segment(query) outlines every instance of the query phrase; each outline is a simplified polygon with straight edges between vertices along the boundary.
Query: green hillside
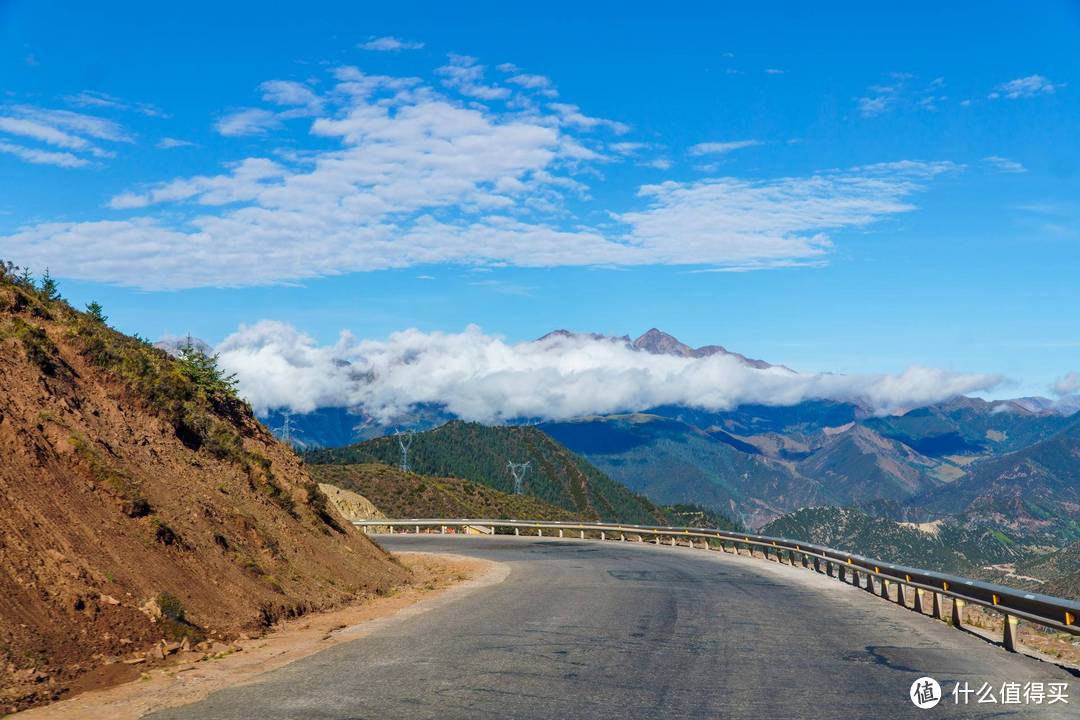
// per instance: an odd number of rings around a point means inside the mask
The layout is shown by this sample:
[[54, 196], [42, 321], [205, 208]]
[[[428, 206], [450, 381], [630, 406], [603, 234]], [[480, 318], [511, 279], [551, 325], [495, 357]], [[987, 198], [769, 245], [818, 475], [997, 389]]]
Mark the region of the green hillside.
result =
[[365, 463], [344, 465], [326, 464], [308, 466], [309, 473], [320, 483], [326, 483], [362, 494], [388, 517], [405, 518], [483, 518], [506, 519], [567, 520], [575, 519], [574, 513], [527, 495], [508, 494], [474, 482], [458, 478], [424, 476], [379, 463]]
[[798, 507], [833, 502], [834, 498], [817, 481], [799, 476], [788, 464], [739, 450], [727, 441], [680, 421], [649, 414], [598, 417], [544, 424], [544, 430], [565, 444], [586, 455], [590, 462], [617, 480], [661, 503], [695, 503], [738, 515], [746, 525], [754, 526]]
[[969, 528], [951, 521], [927, 524], [922, 529], [883, 518], [871, 516], [852, 508], [818, 507], [803, 509], [777, 519], [760, 529], [762, 534], [810, 542], [856, 553], [877, 559], [938, 571], [969, 574], [983, 565], [1014, 562], [1025, 557], [1025, 552], [1008, 536], [994, 529], [984, 526]]
[[917, 499], [917, 505], [935, 513], [961, 514], [970, 517], [984, 518], [1008, 528], [1014, 533], [1042, 539], [1045, 544], [1064, 544], [1080, 538], [1080, 416], [1073, 416], [1066, 427], [1050, 438], [1018, 451], [978, 463], [962, 480]]
[[[463, 478], [506, 493], [513, 493], [513, 480], [507, 468], [508, 461], [531, 463], [524, 479], [524, 493], [588, 519], [645, 524], [666, 524], [668, 518], [663, 511], [647, 499], [634, 494], [536, 428], [529, 426], [510, 426], [490, 427], [475, 423], [452, 421], [432, 430], [413, 435], [409, 456], [411, 469], [424, 475]], [[304, 455], [309, 464], [399, 463], [400, 453], [397, 438], [390, 436], [376, 439], [342, 448], [314, 450]]]
[[885, 436], [903, 442], [922, 454], [934, 457], [953, 455], [996, 455], [1014, 451], [1046, 439], [1067, 424], [1067, 419], [1053, 414], [1034, 414], [1009, 401], [988, 402], [977, 398], [962, 397], [945, 402], [912, 410], [902, 415], [869, 418], [863, 423]]

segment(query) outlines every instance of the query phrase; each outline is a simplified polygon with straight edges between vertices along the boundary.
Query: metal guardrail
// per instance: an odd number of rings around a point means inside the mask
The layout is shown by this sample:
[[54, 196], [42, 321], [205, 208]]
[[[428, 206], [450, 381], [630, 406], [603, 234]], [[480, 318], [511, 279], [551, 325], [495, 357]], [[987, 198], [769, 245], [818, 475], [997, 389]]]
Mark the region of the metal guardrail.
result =
[[[576, 532], [581, 539], [598, 537], [602, 540], [650, 537], [654, 542], [675, 545], [684, 539], [693, 548], [696, 540], [703, 540], [705, 549], [711, 548], [709, 541], [719, 542], [721, 551], [737, 553], [744, 547], [752, 556], [754, 548], [761, 549], [766, 559], [791, 564], [814, 570], [861, 588], [882, 598], [924, 614], [929, 600], [931, 616], [948, 622], [959, 629], [964, 625], [964, 606], [970, 604], [990, 609], [1004, 615], [1002, 644], [1008, 651], [1017, 651], [1016, 627], [1020, 619], [1080, 636], [1080, 602], [1019, 590], [1005, 586], [886, 562], [818, 545], [781, 538], [713, 529], [588, 522], [485, 519], [428, 519], [354, 520], [353, 524], [361, 528], [376, 527], [388, 528], [391, 534], [398, 528], [413, 528], [417, 533], [424, 527], [439, 528], [444, 534], [447, 529], [472, 527], [513, 529], [515, 534], [532, 529], [542, 536], [546, 530], [565, 538], [567, 532]], [[952, 607], [949, 619], [944, 617], [942, 600], [950, 598]], [[913, 591], [912, 602], [908, 603], [908, 589]]]

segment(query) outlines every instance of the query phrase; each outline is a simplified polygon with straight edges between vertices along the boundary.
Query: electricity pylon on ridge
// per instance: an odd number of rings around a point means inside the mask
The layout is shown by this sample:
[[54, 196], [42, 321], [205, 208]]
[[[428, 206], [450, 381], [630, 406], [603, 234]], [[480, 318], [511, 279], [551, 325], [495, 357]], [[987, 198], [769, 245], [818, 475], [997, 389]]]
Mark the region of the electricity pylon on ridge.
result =
[[291, 419], [292, 415], [291, 410], [284, 409], [279, 412], [282, 418], [282, 425], [279, 431], [281, 440], [288, 445], [293, 446]]
[[404, 472], [409, 472], [408, 455], [413, 438], [414, 433], [410, 431], [403, 432], [399, 430], [395, 433], [401, 451], [401, 460], [400, 469]]
[[530, 462], [516, 463], [512, 461], [508, 461], [508, 467], [514, 479], [514, 493], [520, 495], [524, 493], [523, 482], [526, 472], [530, 465]]

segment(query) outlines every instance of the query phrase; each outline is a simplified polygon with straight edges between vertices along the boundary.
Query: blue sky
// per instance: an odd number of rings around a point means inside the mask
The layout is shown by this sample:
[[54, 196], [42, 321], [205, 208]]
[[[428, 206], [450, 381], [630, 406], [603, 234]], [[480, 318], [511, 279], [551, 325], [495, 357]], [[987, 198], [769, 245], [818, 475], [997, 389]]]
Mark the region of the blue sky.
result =
[[1006, 376], [994, 395], [1042, 393], [1055, 378], [1080, 368], [1080, 194], [1078, 145], [1080, 4], [1044, 2], [1037, 13], [1010, 2], [944, 8], [930, 3], [876, 10], [857, 4], [720, 7], [716, 3], [520, 6], [504, 3], [292, 3], [66, 4], [0, 0], [0, 256], [58, 275], [65, 295], [79, 304], [97, 298], [118, 328], [150, 337], [188, 332], [217, 343], [245, 323], [281, 320], [328, 344], [345, 328], [362, 338], [381, 338], [405, 328], [456, 333], [472, 323], [515, 342], [559, 328], [634, 335], [656, 325], [695, 345], [713, 343], [799, 369], [895, 373], [913, 364]]

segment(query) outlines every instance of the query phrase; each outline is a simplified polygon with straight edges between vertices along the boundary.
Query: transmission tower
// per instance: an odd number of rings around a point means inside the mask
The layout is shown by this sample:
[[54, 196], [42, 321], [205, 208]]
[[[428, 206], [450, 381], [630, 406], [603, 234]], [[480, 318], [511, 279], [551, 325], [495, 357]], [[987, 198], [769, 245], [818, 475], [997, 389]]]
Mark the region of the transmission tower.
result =
[[281, 410], [282, 421], [282, 425], [280, 429], [280, 437], [283, 442], [291, 446], [293, 444], [292, 435], [291, 419], [292, 413], [290, 410]]
[[523, 482], [526, 472], [530, 465], [530, 462], [520, 463], [515, 463], [512, 461], [508, 461], [508, 467], [514, 479], [514, 493], [520, 495], [524, 493]]
[[399, 430], [395, 433], [401, 450], [401, 460], [400, 469], [404, 472], [409, 472], [408, 454], [413, 438], [414, 433], [410, 431], [403, 432]]

